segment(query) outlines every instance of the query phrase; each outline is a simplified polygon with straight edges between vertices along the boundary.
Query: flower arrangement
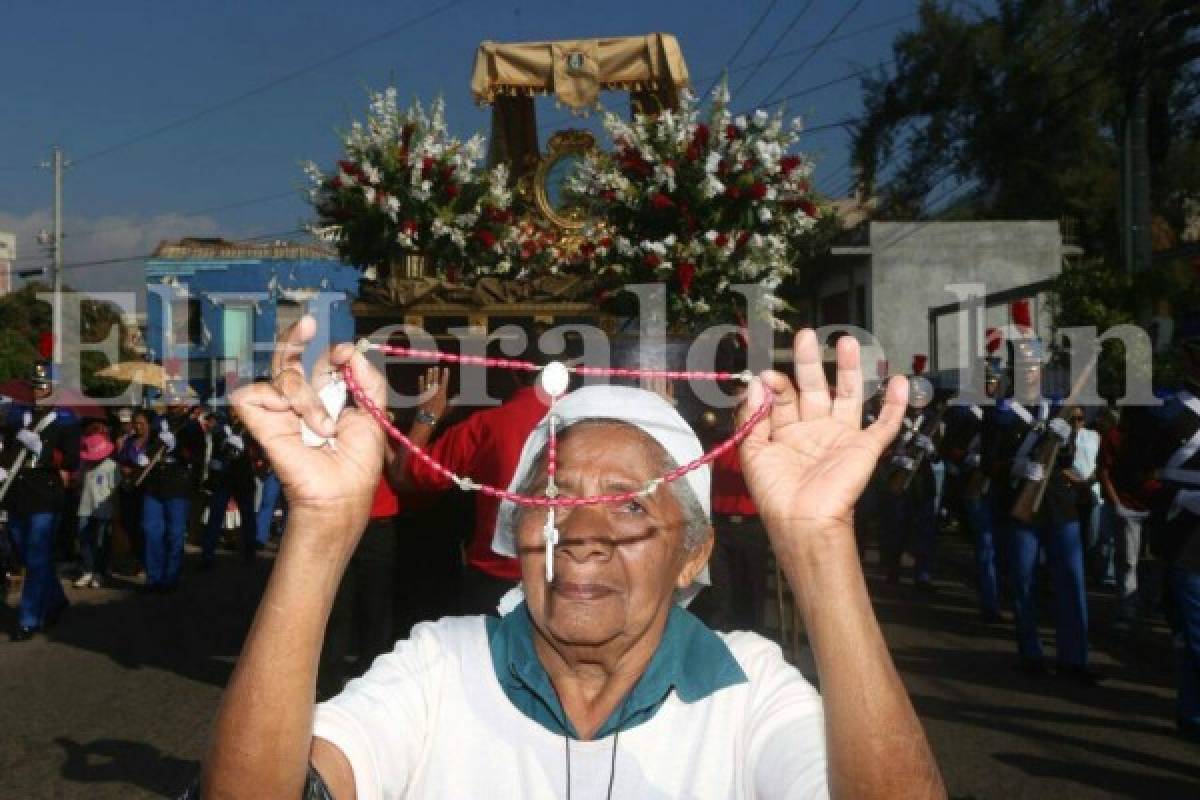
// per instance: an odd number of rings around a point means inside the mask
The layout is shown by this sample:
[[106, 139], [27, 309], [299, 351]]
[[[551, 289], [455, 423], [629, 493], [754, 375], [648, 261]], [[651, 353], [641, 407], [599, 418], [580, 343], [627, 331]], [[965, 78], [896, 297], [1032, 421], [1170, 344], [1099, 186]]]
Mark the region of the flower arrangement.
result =
[[693, 96], [683, 92], [678, 110], [665, 110], [655, 115], [636, 114], [632, 123], [611, 112], [604, 115], [603, 124], [613, 144], [613, 152], [592, 154], [569, 181], [569, 190], [585, 198], [610, 235], [612, 244], [596, 262], [605, 301], [616, 313], [628, 313], [636, 299], [619, 289], [626, 284], [664, 282], [668, 284], [668, 315], [675, 328], [742, 318], [743, 297], [730, 289], [733, 284], [758, 284], [772, 292], [770, 312], [774, 328], [787, 329], [779, 314], [788, 306], [772, 293], [791, 272], [792, 242], [815, 226], [819, 213], [812, 199], [810, 160], [792, 152], [801, 130], [798, 119], [785, 126], [782, 112], [733, 115], [726, 86], [715, 88], [707, 115]]
[[456, 281], [479, 275], [509, 273], [514, 268], [510, 256], [516, 245], [516, 229], [506, 167], [502, 165], [487, 171], [479, 165], [484, 156], [484, 138], [477, 134], [464, 142], [448, 134], [442, 100], [434, 100], [427, 113], [418, 101], [405, 110], [398, 108], [394, 87], [372, 94], [366, 123], [355, 121], [342, 139], [344, 157], [329, 174], [310, 161], [304, 167], [311, 184], [309, 195], [318, 217], [315, 229], [335, 244], [342, 259], [367, 269], [398, 261], [405, 253], [423, 253], [437, 275]]

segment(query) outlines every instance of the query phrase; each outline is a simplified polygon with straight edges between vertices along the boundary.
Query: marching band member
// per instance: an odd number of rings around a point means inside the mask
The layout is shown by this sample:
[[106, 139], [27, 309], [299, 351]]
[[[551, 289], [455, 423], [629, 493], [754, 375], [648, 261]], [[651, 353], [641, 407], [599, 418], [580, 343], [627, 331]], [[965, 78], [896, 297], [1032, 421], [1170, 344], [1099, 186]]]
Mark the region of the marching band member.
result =
[[13, 454], [9, 469], [14, 471], [4, 501], [9, 513], [9, 523], [14, 542], [27, 570], [19, 604], [17, 628], [11, 633], [14, 641], [28, 640], [37, 632], [54, 623], [69, 604], [54, 566], [55, 538], [65, 501], [67, 476], [79, 467], [80, 433], [78, 422], [70, 411], [40, 405], [53, 391], [48, 365], [39, 362], [35, 365], [32, 382], [35, 405], [31, 407], [14, 406], [10, 408], [10, 428], [16, 432], [4, 452]]
[[[997, 463], [1008, 468], [1007, 480], [994, 483], [1002, 509], [1013, 509], [1022, 481], [1046, 481], [1044, 500], [1031, 521], [1022, 521], [1010, 516], [1012, 586], [1020, 669], [1030, 674], [1043, 674], [1046, 670], [1037, 623], [1036, 594], [1036, 569], [1040, 550], [1044, 548], [1053, 584], [1058, 673], [1083, 685], [1094, 685], [1099, 678], [1088, 669], [1087, 604], [1083, 565], [1083, 549], [1074, 494], [1065, 472], [1073, 466], [1074, 449], [1070, 426], [1064, 418], [1052, 417], [1050, 403], [1041, 397], [1042, 349], [1037, 340], [1024, 339], [1013, 342], [1012, 398], [1000, 402], [997, 417]], [[1046, 466], [1032, 458], [1044, 436], [1058, 437], [1060, 444], [1055, 461]]]

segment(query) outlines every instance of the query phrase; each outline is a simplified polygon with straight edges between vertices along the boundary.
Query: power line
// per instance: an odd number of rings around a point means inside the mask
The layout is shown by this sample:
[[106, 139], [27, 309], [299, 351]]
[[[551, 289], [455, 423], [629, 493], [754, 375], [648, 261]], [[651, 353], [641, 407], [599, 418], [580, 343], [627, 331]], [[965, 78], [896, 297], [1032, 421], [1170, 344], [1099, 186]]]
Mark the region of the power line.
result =
[[776, 54], [770, 58], [766, 58], [738, 67], [734, 67], [728, 70], [730, 75], [769, 63], [807, 54], [821, 48], [826, 45], [848, 40], [864, 34], [894, 25], [899, 22], [918, 16], [919, 12], [912, 12], [883, 20], [877, 23], [854, 30], [833, 38]]
[[[287, 197], [294, 197], [298, 194], [294, 189], [285, 192], [281, 192], [235, 201], [220, 205], [185, 211], [167, 213], [182, 216], [196, 216], [262, 204]], [[110, 233], [126, 230], [140, 230], [152, 227], [158, 223], [154, 221], [147, 222], [136, 222], [99, 229], [91, 230], [71, 237], [71, 241], [78, 241]], [[16, 259], [13, 263], [27, 262], [35, 259], [34, 255]]]
[[[797, 13], [783, 30], [772, 44], [764, 57], [764, 61], [770, 59], [775, 53], [779, 47], [794, 28], [801, 20], [816, 0], [809, 0]], [[753, 70], [750, 75], [746, 76], [733, 92], [733, 95], [737, 95], [758, 72], [762, 65], [761, 63]]]
[[442, 5], [411, 18], [387, 30], [357, 42], [313, 63], [297, 69], [231, 97], [117, 143], [87, 154], [74, 161], [78, 165], [103, 157], [189, 124], [218, 111], [228, 108], [358, 52], [363, 48], [393, 36], [462, 4], [465, 0], [451, 0]]
[[841, 27], [862, 5], [865, 0], [857, 0], [843, 13], [825, 35], [802, 61], [798, 64], [766, 94], [759, 106], [764, 106], [806, 66], [824, 46], [828, 44], [831, 38], [837, 34]]
[[[725, 68], [727, 69], [736, 62], [749, 42], [758, 31], [763, 23], [777, 4], [778, 0], [770, 0], [766, 8], [759, 16], [751, 28], [741, 41], [735, 50], [732, 56], [725, 61]], [[722, 73], [718, 73], [701, 97], [705, 97], [710, 95], [719, 80]]]

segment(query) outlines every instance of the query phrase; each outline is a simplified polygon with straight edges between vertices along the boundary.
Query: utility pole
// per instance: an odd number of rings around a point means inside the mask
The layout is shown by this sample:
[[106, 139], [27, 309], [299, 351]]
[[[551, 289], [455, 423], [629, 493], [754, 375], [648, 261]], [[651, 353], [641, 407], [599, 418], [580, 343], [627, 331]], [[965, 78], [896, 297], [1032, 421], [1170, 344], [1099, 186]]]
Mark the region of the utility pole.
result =
[[62, 318], [63, 232], [62, 209], [63, 181], [63, 170], [71, 164], [65, 158], [61, 147], [56, 145], [53, 149], [53, 157], [51, 162], [43, 162], [41, 167], [53, 170], [54, 188], [53, 229], [50, 235], [41, 234], [38, 239], [51, 247], [53, 259], [52, 289], [53, 293], [52, 314], [53, 351], [52, 362], [55, 372], [62, 364], [61, 336]]

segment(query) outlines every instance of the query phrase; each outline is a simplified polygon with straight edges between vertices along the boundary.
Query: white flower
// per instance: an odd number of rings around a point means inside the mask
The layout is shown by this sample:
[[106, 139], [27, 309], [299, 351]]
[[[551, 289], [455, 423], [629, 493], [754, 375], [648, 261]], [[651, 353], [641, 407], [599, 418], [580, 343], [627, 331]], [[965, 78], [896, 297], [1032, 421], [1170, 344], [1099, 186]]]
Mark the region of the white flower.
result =
[[757, 109], [754, 114], [754, 123], [760, 127], [765, 125], [769, 119], [769, 115], [764, 109]]
[[775, 201], [777, 198], [777, 192], [776, 187], [770, 186], [766, 188], [765, 199], [768, 201]]
[[759, 208], [758, 213], [759, 220], [763, 223], [769, 223], [772, 219], [772, 214], [769, 208], [764, 206]]
[[382, 174], [380, 170], [365, 160], [362, 164], [361, 169], [368, 183], [372, 185], [378, 185], [382, 180]]
[[375, 189], [369, 186], [364, 186], [363, 189], [364, 199], [368, 205], [375, 205], [376, 193]]
[[648, 240], [641, 243], [641, 247], [643, 251], [650, 252], [660, 256], [661, 257], [666, 255], [667, 247], [664, 243]]
[[718, 233], [714, 230], [708, 230], [704, 235], [704, 239], [711, 244], [717, 239]]
[[748, 125], [747, 118], [743, 115], [738, 115], [734, 120], [734, 124], [736, 128], [740, 131], [745, 131]]
[[661, 241], [667, 248], [674, 247], [677, 240], [675, 234], [671, 233]]
[[713, 151], [708, 154], [705, 163], [705, 172], [711, 175], [716, 173], [719, 169], [721, 158], [719, 152]]
[[723, 194], [726, 188], [724, 184], [711, 174], [705, 177], [702, 184], [702, 192], [705, 198], [712, 198]]

